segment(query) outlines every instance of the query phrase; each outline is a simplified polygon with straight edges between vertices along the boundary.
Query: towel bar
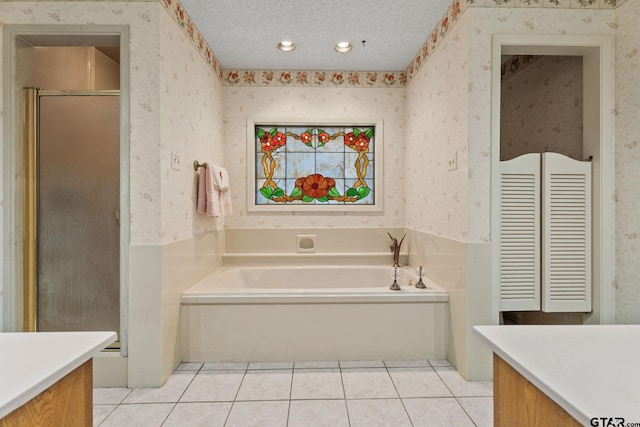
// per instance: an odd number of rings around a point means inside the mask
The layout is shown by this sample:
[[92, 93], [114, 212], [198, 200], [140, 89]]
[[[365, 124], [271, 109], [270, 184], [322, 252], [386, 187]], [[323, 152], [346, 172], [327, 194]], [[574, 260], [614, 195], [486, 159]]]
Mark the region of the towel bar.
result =
[[196, 171], [201, 167], [207, 168], [206, 167], [206, 163], [199, 163], [196, 159], [193, 164], [194, 166], [194, 170]]

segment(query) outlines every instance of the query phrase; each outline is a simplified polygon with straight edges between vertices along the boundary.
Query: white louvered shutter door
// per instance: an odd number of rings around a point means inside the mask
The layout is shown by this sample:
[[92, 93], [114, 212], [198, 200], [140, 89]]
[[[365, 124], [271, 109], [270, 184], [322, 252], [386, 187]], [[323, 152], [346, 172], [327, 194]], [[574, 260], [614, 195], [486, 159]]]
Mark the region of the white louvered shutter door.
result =
[[543, 293], [542, 310], [546, 312], [591, 312], [591, 163], [574, 160], [563, 155], [555, 153], [544, 153], [542, 157], [543, 185], [543, 232], [542, 289]]
[[500, 163], [500, 252], [499, 257], [500, 311], [517, 311], [540, 310], [540, 153], [531, 153]]

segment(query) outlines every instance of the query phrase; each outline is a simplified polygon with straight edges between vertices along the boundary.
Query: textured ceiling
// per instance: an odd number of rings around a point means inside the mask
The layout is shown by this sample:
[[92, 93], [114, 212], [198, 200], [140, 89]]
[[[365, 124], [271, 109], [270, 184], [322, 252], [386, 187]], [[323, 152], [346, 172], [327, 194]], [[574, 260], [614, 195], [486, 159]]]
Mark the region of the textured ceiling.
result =
[[[279, 69], [404, 71], [445, 12], [452, 0], [200, 0], [180, 0], [186, 11], [200, 31], [225, 69]], [[339, 54], [333, 50], [334, 43], [343, 40], [351, 41], [355, 46], [348, 54]], [[280, 52], [275, 46], [283, 39], [289, 39], [297, 43], [297, 49], [289, 53]]]

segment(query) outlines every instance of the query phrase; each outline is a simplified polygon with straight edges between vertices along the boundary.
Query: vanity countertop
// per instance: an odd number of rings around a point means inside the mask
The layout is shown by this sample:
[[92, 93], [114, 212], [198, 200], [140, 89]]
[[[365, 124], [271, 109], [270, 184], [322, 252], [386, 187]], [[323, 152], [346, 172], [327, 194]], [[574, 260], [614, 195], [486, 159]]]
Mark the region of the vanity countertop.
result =
[[580, 326], [532, 325], [510, 326], [478, 326], [474, 327], [495, 353], [582, 424], [589, 425], [592, 418], [612, 418], [623, 417], [627, 423], [640, 423], [640, 325], [588, 325]]
[[0, 419], [32, 399], [88, 360], [107, 346], [115, 341], [117, 337], [116, 332], [39, 332], [37, 333], [0, 333]]

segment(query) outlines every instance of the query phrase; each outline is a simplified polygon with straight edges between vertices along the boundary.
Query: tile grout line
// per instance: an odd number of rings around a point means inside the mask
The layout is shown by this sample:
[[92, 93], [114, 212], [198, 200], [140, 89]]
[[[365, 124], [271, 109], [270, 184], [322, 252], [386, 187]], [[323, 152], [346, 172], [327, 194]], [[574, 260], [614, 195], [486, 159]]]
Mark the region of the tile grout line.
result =
[[402, 406], [412, 427], [414, 426], [413, 420], [412, 419], [405, 405], [404, 401], [400, 395], [400, 394], [394, 381], [392, 376], [389, 371], [389, 368], [386, 363], [384, 363], [385, 369], [395, 389]]
[[234, 397], [224, 422], [223, 426], [227, 426], [226, 425], [229, 419], [231, 413], [235, 405], [240, 389], [248, 371], [249, 362], [247, 365], [244, 371], [243, 377], [234, 396]]
[[473, 424], [473, 425], [477, 427], [477, 424], [473, 418], [468, 412], [464, 406], [464, 405], [461, 404], [457, 396], [454, 396], [454, 398], [458, 404], [462, 409], [471, 421]]
[[351, 427], [351, 423], [348, 405], [347, 403], [346, 392], [344, 385], [344, 382], [342, 372], [343, 368], [338, 361], [338, 367], [340, 374], [342, 389], [344, 399], [344, 403], [346, 411], [347, 416], [348, 426]]
[[435, 372], [438, 377], [449, 391], [451, 394], [451, 396], [455, 398], [456, 396], [453, 391], [449, 386], [447, 383], [441, 376], [436, 368], [437, 367], [432, 366], [433, 371]]
[[459, 401], [458, 398], [459, 396], [455, 395], [454, 393], [446, 382], [440, 375], [438, 371], [435, 366], [432, 366], [433, 370], [450, 392], [452, 396], [456, 402], [462, 409], [467, 416], [471, 421], [474, 426], [478, 426], [477, 425], [475, 421], [470, 415], [464, 407]]
[[286, 426], [288, 426], [289, 425], [290, 415], [292, 396], [292, 392], [293, 382], [295, 371], [294, 372], [295, 362], [292, 363], [291, 372], [291, 378], [289, 394], [288, 405], [287, 415]]
[[[98, 427], [103, 424], [106, 420], [120, 405], [121, 404], [116, 404], [114, 408], [108, 413], [98, 425]], [[94, 406], [96, 405], [91, 405]], [[93, 412], [93, 407], [92, 410]]]
[[[118, 402], [115, 406], [104, 418], [98, 425], [98, 427], [103, 424], [112, 413], [121, 406], [123, 401], [129, 396], [133, 390], [133, 389], [126, 388], [130, 391], [120, 400], [119, 404]], [[94, 406], [95, 408], [95, 404], [92, 404], [92, 412]], [[92, 388], [92, 393], [93, 391], [93, 386]]]
[[[178, 398], [174, 403], [173, 401], [173, 406], [161, 424], [161, 426], [165, 424], [168, 419], [173, 411], [177, 406], [181, 399], [184, 395], [191, 384], [192, 384], [196, 377], [200, 372], [200, 371], [204, 365], [204, 363], [203, 363], [198, 370], [196, 370], [194, 375]], [[174, 375], [177, 370], [177, 368], [175, 369], [171, 375]]]

